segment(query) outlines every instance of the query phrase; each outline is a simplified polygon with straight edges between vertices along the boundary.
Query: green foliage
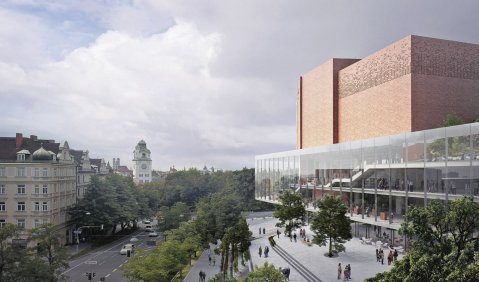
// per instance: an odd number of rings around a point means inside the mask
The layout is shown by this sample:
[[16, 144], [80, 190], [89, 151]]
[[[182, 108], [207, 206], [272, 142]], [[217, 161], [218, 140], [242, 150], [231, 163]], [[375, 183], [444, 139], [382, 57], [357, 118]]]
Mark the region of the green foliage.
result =
[[346, 215], [348, 209], [346, 205], [344, 205], [339, 197], [327, 195], [317, 202], [317, 206], [319, 210], [314, 216], [312, 221], [311, 228], [315, 234], [312, 242], [324, 247], [329, 241], [329, 257], [333, 256], [333, 252], [340, 252], [345, 250], [343, 244], [348, 240], [352, 238], [350, 220]]
[[283, 274], [280, 270], [275, 268], [273, 264], [269, 265], [266, 261], [263, 266], [250, 273], [247, 277], [246, 281], [249, 282], [254, 282], [258, 281], [267, 282], [281, 282], [285, 281], [285, 278]]
[[178, 241], [183, 244], [184, 248], [190, 256], [195, 256], [197, 251], [201, 251], [203, 245], [201, 241], [201, 237], [196, 230], [196, 225], [192, 222], [182, 222], [178, 229], [173, 229], [165, 232], [166, 236], [167, 236], [168, 240], [174, 240]]
[[68, 265], [64, 247], [60, 242], [61, 234], [57, 234], [51, 225], [47, 225], [31, 230], [31, 235], [27, 240], [33, 243], [37, 243], [39, 247], [31, 248], [25, 251], [17, 246], [12, 245], [11, 240], [17, 238], [22, 232], [18, 227], [12, 224], [7, 224], [0, 228], [0, 281], [5, 282], [15, 281], [16, 282], [43, 281], [56, 282], [65, 280], [61, 273]]
[[124, 264], [121, 268], [123, 271], [123, 275], [131, 281], [142, 281], [146, 282], [165, 281], [170, 281], [176, 273], [180, 271], [189, 261], [189, 256], [187, 251], [181, 243], [175, 240], [168, 240], [154, 249], [153, 251], [147, 252], [141, 249], [138, 249], [136, 254], [131, 258], [127, 264]]
[[458, 116], [457, 115], [457, 114], [453, 112], [447, 114], [441, 125], [443, 127], [447, 127], [451, 126], [460, 125], [464, 124], [464, 120]]
[[401, 226], [400, 232], [411, 238], [409, 250], [405, 256], [399, 261], [394, 266], [389, 272], [381, 273], [367, 280], [371, 282], [376, 281], [442, 281], [446, 282], [453, 281], [478, 281], [479, 277], [479, 229], [479, 204], [467, 196], [453, 201], [446, 205], [438, 200], [432, 200], [426, 208], [414, 207], [406, 213], [405, 221]]
[[209, 279], [208, 278], [208, 282], [238, 282], [242, 281], [234, 277], [232, 277], [221, 272], [219, 273], [218, 273], [213, 277]]
[[190, 218], [190, 208], [186, 204], [181, 202], [176, 202], [173, 206], [169, 207], [164, 207], [160, 208], [158, 219], [158, 223], [160, 230], [167, 230], [174, 229], [178, 228], [181, 222], [188, 221]]
[[285, 234], [291, 235], [291, 234], [295, 229], [299, 228], [303, 225], [304, 219], [306, 213], [305, 206], [303, 202], [303, 198], [301, 194], [290, 191], [285, 191], [280, 197], [281, 204], [277, 206], [273, 216], [277, 218], [279, 221], [275, 226], [281, 227], [285, 227]]
[[238, 271], [238, 262], [241, 258], [241, 263], [244, 267], [246, 261], [250, 260], [249, 247], [249, 239], [252, 235], [244, 218], [241, 218], [235, 226], [227, 228], [226, 232], [223, 237], [220, 247], [221, 259], [221, 266], [224, 274], [228, 273], [227, 272], [229, 268], [231, 276], [233, 273]]

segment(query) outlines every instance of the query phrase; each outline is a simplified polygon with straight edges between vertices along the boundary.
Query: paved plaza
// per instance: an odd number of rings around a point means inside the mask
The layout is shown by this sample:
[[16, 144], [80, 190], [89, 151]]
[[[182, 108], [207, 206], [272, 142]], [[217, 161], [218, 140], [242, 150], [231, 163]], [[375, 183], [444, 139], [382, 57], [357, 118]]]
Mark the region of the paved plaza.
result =
[[[373, 276], [377, 273], [389, 270], [392, 266], [387, 266], [387, 255], [389, 251], [385, 250], [385, 259], [383, 264], [376, 262], [375, 247], [372, 245], [362, 244], [358, 238], [354, 238], [345, 244], [346, 252], [340, 253], [338, 257], [330, 258], [323, 255], [329, 250], [327, 246], [320, 247], [316, 245], [309, 245], [299, 239], [299, 230], [295, 232], [298, 235], [297, 242], [290, 241], [290, 238], [284, 236], [283, 229], [279, 229], [281, 233], [280, 237], [276, 236], [277, 228], [275, 225], [277, 220], [271, 217], [271, 212], [247, 219], [250, 229], [253, 233], [254, 240], [252, 240], [250, 250], [252, 259], [248, 264], [248, 268], [261, 266], [266, 262], [274, 265], [275, 267], [290, 268], [290, 281], [338, 281], [337, 276], [337, 269], [338, 263], [342, 263], [343, 269], [347, 264], [351, 265], [351, 281], [362, 281], [367, 278]], [[193, 282], [198, 280], [198, 274], [201, 269], [207, 274], [207, 279], [210, 278], [220, 271], [219, 266], [219, 257], [217, 257], [217, 263], [215, 267], [209, 266], [207, 251], [205, 251], [184, 281]], [[264, 257], [264, 253], [260, 258], [258, 252], [260, 245], [263, 250], [267, 245], [270, 250], [268, 259]], [[278, 248], [273, 249], [268, 242], [268, 237], [274, 235]], [[309, 226], [305, 226], [307, 238], [312, 239], [312, 233], [309, 229]], [[259, 228], [265, 229], [266, 234], [259, 234]], [[400, 254], [399, 259], [403, 256]]]

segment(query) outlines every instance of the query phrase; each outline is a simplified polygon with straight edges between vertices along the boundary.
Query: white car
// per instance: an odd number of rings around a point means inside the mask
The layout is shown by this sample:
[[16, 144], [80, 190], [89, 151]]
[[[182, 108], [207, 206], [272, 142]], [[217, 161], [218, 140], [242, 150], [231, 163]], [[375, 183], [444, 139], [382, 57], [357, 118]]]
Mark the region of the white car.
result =
[[142, 221], [144, 222], [142, 223], [147, 224], [151, 224], [151, 221], [148, 219], [146, 219]]
[[128, 251], [129, 249], [131, 254], [132, 251], [133, 253], [134, 245], [132, 244], [125, 244], [120, 251], [121, 256], [122, 255], [126, 255]]
[[158, 235], [158, 233], [154, 231], [151, 232], [147, 235], [150, 237], [157, 237]]

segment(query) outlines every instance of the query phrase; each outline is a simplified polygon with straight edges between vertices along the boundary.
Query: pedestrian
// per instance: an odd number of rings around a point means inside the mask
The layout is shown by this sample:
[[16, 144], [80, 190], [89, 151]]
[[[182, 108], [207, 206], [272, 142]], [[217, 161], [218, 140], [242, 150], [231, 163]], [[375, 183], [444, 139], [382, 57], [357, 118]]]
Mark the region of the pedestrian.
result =
[[297, 236], [295, 232], [293, 235], [293, 237], [295, 242], [297, 242]]
[[216, 260], [216, 256], [213, 256], [213, 266], [215, 266]]
[[211, 266], [212, 259], [211, 256], [212, 255], [208, 255], [209, 265]]
[[384, 264], [384, 252], [381, 248], [380, 250], [380, 258], [381, 264]]
[[341, 263], [339, 263], [338, 266], [338, 275], [337, 279], [340, 280], [341, 279], [341, 275], [342, 271]]
[[263, 234], [265, 234], [265, 228], [263, 226]]
[[351, 279], [351, 268], [350, 264], [347, 265], [348, 271], [348, 280]]
[[280, 229], [277, 229], [277, 233], [278, 239], [281, 233], [279, 230]]
[[398, 257], [398, 253], [396, 248], [394, 251], [393, 258], [394, 258], [394, 262], [396, 262]]
[[291, 233], [289, 233], [290, 241], [291, 243], [292, 241], [292, 237]]
[[344, 270], [343, 281], [347, 281], [349, 280], [348, 276], [349, 278], [349, 268], [347, 264]]
[[206, 274], [204, 271], [202, 274], [202, 281], [205, 282], [206, 282]]
[[199, 275], [199, 282], [203, 282], [203, 272], [204, 271], [200, 270]]
[[261, 230], [262, 230], [260, 226], [259, 228], [259, 233], [261, 236]]
[[264, 257], [267, 258], [269, 253], [269, 248], [270, 247], [266, 246], [264, 252]]
[[258, 251], [260, 258], [262, 255], [262, 249], [260, 245], [259, 249], [259, 253]]
[[376, 249], [376, 257], [378, 263], [379, 261], [379, 252], [377, 248]]
[[300, 227], [299, 234], [301, 238], [302, 236], [303, 232], [302, 234], [302, 229]]

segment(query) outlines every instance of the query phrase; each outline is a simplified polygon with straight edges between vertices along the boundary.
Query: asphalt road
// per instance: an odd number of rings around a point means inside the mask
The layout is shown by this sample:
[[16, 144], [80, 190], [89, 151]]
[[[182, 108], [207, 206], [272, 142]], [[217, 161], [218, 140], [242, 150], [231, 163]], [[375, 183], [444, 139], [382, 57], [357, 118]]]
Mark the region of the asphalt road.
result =
[[[105, 281], [123, 282], [123, 281], [127, 282], [128, 280], [122, 276], [122, 272], [120, 268], [123, 264], [127, 263], [129, 259], [126, 255], [120, 255], [120, 250], [124, 244], [131, 243], [135, 244], [135, 247], [139, 247], [151, 250], [155, 246], [149, 246], [145, 243], [151, 239], [159, 240], [161, 237], [152, 238], [148, 236], [148, 232], [145, 232], [142, 228], [140, 230], [130, 235], [107, 245], [96, 251], [69, 262], [70, 268], [66, 270], [62, 273], [67, 276], [67, 281], [72, 282], [76, 282], [89, 281], [85, 273], [89, 272], [93, 272], [96, 274], [92, 281], [100, 281], [100, 277], [105, 277]], [[135, 237], [139, 240], [136, 242], [130, 242], [131, 237]]]

